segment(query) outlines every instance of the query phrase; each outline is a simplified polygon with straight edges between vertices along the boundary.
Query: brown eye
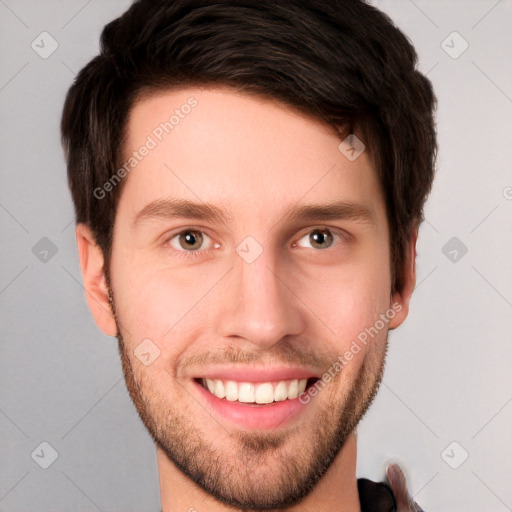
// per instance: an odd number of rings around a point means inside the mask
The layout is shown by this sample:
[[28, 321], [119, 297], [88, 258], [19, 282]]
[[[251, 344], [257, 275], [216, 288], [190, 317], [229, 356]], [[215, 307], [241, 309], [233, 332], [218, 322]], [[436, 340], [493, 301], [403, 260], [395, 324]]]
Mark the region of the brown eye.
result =
[[331, 246], [333, 242], [333, 236], [331, 232], [327, 230], [315, 230], [310, 233], [310, 241], [312, 246], [316, 248], [326, 248]]
[[[331, 230], [327, 229], [322, 229], [316, 228], [304, 236], [300, 239], [299, 243], [304, 240], [307, 240], [309, 247], [316, 249], [324, 249], [328, 248], [332, 245], [334, 240], [334, 236]], [[308, 245], [305, 246], [308, 247]]]
[[179, 251], [196, 251], [202, 248], [205, 237], [209, 239], [208, 235], [196, 230], [187, 230], [177, 234], [171, 238], [171, 246], [175, 249]]

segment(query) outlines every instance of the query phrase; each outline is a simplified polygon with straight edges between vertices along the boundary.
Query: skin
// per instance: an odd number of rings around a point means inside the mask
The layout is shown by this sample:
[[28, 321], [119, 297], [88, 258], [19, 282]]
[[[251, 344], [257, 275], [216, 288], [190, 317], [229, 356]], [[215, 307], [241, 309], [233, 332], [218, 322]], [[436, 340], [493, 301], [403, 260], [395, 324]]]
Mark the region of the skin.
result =
[[[191, 88], [158, 93], [135, 104], [128, 120], [127, 153], [138, 149], [157, 125], [193, 96], [199, 104], [125, 177], [114, 228], [109, 287], [103, 271], [103, 257], [88, 227], [79, 223], [75, 231], [88, 303], [99, 329], [118, 338], [127, 387], [141, 417], [156, 443], [163, 511], [295, 510], [359, 510], [356, 474], [356, 426], [373, 399], [383, 374], [388, 332], [405, 320], [415, 280], [416, 231], [411, 234], [403, 289], [391, 295], [390, 241], [383, 194], [367, 151], [351, 162], [338, 149], [340, 139], [330, 128], [275, 101], [239, 93], [229, 89]], [[206, 362], [239, 366], [305, 365], [322, 375], [352, 342], [392, 306], [400, 310], [336, 375], [293, 421], [269, 431], [242, 430], [206, 408], [192, 380]], [[151, 201], [165, 198], [186, 199], [225, 208], [232, 217], [225, 222], [180, 218], [151, 217], [133, 225], [136, 215]], [[371, 219], [287, 219], [286, 212], [297, 204], [328, 203], [341, 200], [367, 207]], [[161, 351], [148, 367], [134, 356], [134, 349], [147, 338]], [[249, 235], [264, 249], [250, 265], [235, 249]], [[191, 228], [204, 234], [191, 251], [180, 233]], [[317, 229], [328, 229], [332, 235], [316, 246], [310, 236]]]

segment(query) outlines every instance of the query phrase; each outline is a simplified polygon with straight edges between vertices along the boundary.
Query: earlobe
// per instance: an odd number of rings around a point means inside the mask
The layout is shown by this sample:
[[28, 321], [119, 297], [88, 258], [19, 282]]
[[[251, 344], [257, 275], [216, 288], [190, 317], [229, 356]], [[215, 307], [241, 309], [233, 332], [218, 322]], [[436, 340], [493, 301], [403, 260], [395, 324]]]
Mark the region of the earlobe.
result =
[[409, 303], [416, 284], [416, 244], [419, 231], [415, 228], [411, 228], [407, 250], [407, 255], [403, 273], [403, 285], [401, 290], [393, 293], [391, 300], [391, 307], [397, 312], [394, 317], [390, 320], [389, 325], [390, 330], [397, 328], [407, 318], [409, 310]]
[[100, 248], [96, 243], [93, 235], [90, 229], [87, 225], [79, 223], [76, 227], [75, 231], [80, 264], [87, 301], [90, 310], [97, 325], [106, 335], [113, 336], [117, 336], [117, 325], [110, 304], [108, 294], [108, 290], [104, 273], [104, 260], [102, 252]]

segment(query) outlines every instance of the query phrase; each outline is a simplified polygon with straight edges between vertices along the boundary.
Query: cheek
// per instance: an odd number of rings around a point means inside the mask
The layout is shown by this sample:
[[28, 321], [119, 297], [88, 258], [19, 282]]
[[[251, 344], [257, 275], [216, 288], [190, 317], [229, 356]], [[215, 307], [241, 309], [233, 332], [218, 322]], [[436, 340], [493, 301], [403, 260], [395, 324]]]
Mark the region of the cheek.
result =
[[381, 313], [385, 312], [389, 306], [390, 286], [390, 275], [386, 268], [380, 268], [374, 261], [372, 265], [353, 265], [349, 268], [337, 269], [315, 276], [314, 283], [303, 282], [299, 295], [311, 309], [326, 325], [339, 344], [349, 343], [353, 337], [358, 335], [361, 330], [372, 325]]
[[120, 321], [131, 338], [159, 337], [165, 332], [163, 323], [168, 315], [168, 321], [171, 322], [172, 309], [168, 305], [175, 301], [175, 297], [169, 295], [168, 289], [155, 273], [148, 271], [150, 267], [142, 261], [130, 254], [119, 251], [113, 254], [112, 263], [112, 279], [116, 309]]
[[115, 299], [118, 316], [125, 331], [125, 342], [127, 346], [134, 347], [144, 339], [149, 339], [156, 344], [162, 356], [155, 362], [164, 362], [177, 357], [186, 349], [193, 329], [201, 329], [208, 318], [208, 312], [204, 310], [208, 303], [203, 296], [218, 278], [213, 275], [202, 278], [191, 272], [178, 272], [152, 265], [145, 261], [138, 261], [133, 257], [124, 259], [131, 264], [118, 265], [115, 283]]

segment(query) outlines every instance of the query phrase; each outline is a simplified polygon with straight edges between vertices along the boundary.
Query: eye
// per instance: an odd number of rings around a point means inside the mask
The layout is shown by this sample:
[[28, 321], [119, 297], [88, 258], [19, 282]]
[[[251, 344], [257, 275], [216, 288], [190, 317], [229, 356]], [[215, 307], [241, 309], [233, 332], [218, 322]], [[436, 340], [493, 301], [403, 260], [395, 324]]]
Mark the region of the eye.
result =
[[334, 241], [335, 236], [339, 237], [341, 236], [331, 230], [326, 228], [315, 228], [305, 235], [298, 240], [297, 245], [304, 247], [303, 242], [304, 241], [310, 244], [309, 247], [316, 249], [326, 249], [332, 246]]
[[210, 247], [202, 247], [205, 240], [209, 240], [211, 245], [211, 238], [206, 233], [196, 230], [188, 229], [173, 236], [168, 240], [172, 248], [180, 252], [195, 252], [201, 249], [206, 250]]

